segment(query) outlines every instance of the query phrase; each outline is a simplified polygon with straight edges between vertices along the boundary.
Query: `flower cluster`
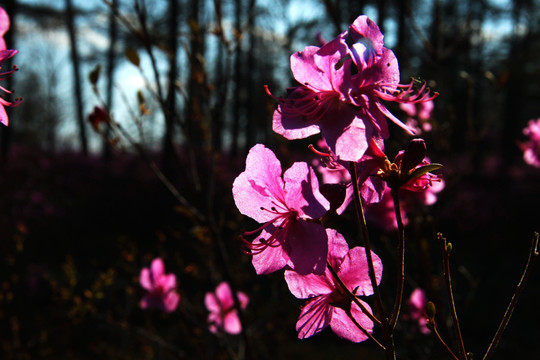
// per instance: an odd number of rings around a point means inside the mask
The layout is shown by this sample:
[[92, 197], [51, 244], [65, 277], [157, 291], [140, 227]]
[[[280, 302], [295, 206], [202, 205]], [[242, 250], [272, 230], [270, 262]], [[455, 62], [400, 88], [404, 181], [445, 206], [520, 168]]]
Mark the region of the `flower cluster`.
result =
[[[320, 158], [312, 163], [322, 177], [321, 186], [313, 168], [305, 162], [296, 162], [284, 172], [275, 154], [261, 143], [252, 147], [247, 156], [245, 170], [234, 180], [232, 192], [238, 211], [261, 224], [256, 229], [244, 232], [241, 238], [257, 274], [266, 274], [284, 269], [284, 276], [290, 291], [295, 297], [306, 300], [296, 325], [299, 338], [308, 338], [329, 326], [338, 336], [354, 342], [360, 342], [372, 337], [374, 323], [382, 324], [365, 301], [359, 298], [374, 295], [381, 280], [383, 267], [381, 259], [367, 247], [350, 247], [343, 235], [331, 227], [328, 219], [331, 214], [342, 215], [353, 199], [365, 205], [383, 203], [387, 192], [424, 194], [434, 185], [442, 182], [439, 176], [432, 174], [440, 165], [430, 163], [426, 156], [426, 146], [422, 139], [413, 139], [405, 150], [398, 153], [392, 163], [384, 153], [384, 139], [389, 137], [387, 118], [411, 134], [413, 130], [398, 119], [386, 108], [384, 102], [389, 101], [418, 107], [434, 98], [423, 82], [413, 81], [407, 85], [399, 84], [400, 75], [397, 60], [393, 52], [384, 47], [383, 36], [377, 25], [366, 16], [359, 16], [347, 30], [328, 42], [319, 38], [320, 46], [308, 46], [290, 57], [292, 73], [299, 85], [288, 89], [286, 98], [276, 98], [278, 105], [273, 114], [273, 131], [290, 140], [321, 134], [317, 147], [309, 146]], [[386, 222], [394, 224], [396, 220], [380, 217]]]
[[[9, 17], [3, 8], [0, 6], [0, 70], [2, 63], [11, 58], [19, 52], [17, 50], [7, 49], [5, 41], [3, 37], [10, 27], [10, 21]], [[0, 94], [0, 123], [1, 123], [7, 126], [9, 121], [5, 108], [5, 106], [13, 107], [19, 105], [22, 101], [21, 97], [12, 102], [7, 100]], [[5, 71], [0, 71], [0, 82], [1, 81], [5, 80], [12, 76], [17, 69], [14, 65], [11, 70]], [[0, 86], [0, 90], [10, 95], [12, 92]]]
[[528, 121], [528, 126], [523, 129], [523, 134], [528, 137], [528, 141], [520, 145], [523, 151], [523, 157], [525, 162], [530, 165], [540, 168], [540, 119], [532, 120]]

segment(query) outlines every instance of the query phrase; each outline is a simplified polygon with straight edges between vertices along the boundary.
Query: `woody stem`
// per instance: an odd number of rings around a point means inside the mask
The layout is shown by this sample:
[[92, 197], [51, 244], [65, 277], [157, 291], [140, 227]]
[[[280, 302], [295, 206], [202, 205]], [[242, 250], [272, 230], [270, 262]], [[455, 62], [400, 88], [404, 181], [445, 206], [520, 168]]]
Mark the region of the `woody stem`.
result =
[[356, 162], [349, 162], [349, 165], [353, 188], [354, 198], [359, 229], [363, 239], [363, 244], [365, 248], [368, 265], [369, 276], [374, 293], [375, 301], [375, 309], [381, 321], [383, 336], [385, 341], [386, 355], [387, 360], [395, 359], [395, 351], [392, 337], [392, 333], [389, 324], [389, 320], [385, 317], [383, 304], [380, 291], [378, 287], [371, 252], [371, 247], [369, 239], [369, 235], [365, 219], [363, 208], [360, 197], [359, 187], [356, 166]]

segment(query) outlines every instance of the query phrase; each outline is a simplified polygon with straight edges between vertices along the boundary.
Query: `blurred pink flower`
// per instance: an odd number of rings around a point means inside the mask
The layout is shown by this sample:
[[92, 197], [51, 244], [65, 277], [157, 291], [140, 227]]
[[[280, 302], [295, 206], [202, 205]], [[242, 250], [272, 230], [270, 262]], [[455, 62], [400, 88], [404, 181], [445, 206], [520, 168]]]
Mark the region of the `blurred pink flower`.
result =
[[176, 276], [173, 274], [165, 274], [164, 264], [161, 258], [155, 258], [151, 264], [151, 268], [142, 268], [140, 275], [140, 285], [149, 292], [141, 299], [140, 306], [143, 310], [152, 307], [156, 308], [170, 313], [176, 309], [180, 299], [180, 295], [176, 291]]
[[[236, 309], [234, 306], [234, 301], [232, 292], [228, 283], [226, 282], [221, 282], [217, 287], [215, 293], [208, 292], [205, 296], [205, 306], [210, 313], [208, 316], [208, 320], [209, 330], [213, 333], [217, 333], [219, 329], [230, 334], [239, 334], [242, 329], [240, 320]], [[242, 310], [247, 307], [249, 300], [248, 296], [242, 292], [237, 292], [237, 297], [240, 304], [239, 305]]]
[[[336, 281], [328, 268], [323, 275], [302, 275], [290, 270], [285, 270], [285, 279], [291, 292], [295, 297], [308, 300], [302, 308], [296, 327], [299, 339], [305, 339], [321, 331], [328, 326], [339, 336], [353, 342], [361, 342], [367, 339], [366, 335], [356, 326], [347, 313], [349, 311], [360, 326], [368, 332], [372, 332], [374, 324], [356, 303], [351, 301]], [[368, 273], [368, 267], [365, 249], [361, 247], [356, 247], [350, 250], [344, 237], [333, 229], [327, 229], [329, 244], [328, 261], [348, 289], [357, 296], [368, 296], [373, 294], [373, 290]], [[383, 265], [377, 254], [372, 253], [377, 282], [381, 281]], [[367, 310], [371, 311], [369, 305], [361, 300], [359, 300]]]
[[528, 141], [520, 144], [523, 151], [523, 158], [526, 163], [535, 167], [540, 167], [540, 118], [535, 120], [533, 119], [528, 122], [528, 126], [523, 129], [523, 134], [528, 137]]
[[434, 109], [434, 103], [432, 99], [428, 101], [422, 102], [414, 104], [412, 103], [401, 103], [400, 108], [409, 116], [406, 120], [406, 124], [410, 127], [414, 129], [417, 135], [423, 132], [428, 132], [432, 130], [432, 125], [430, 121], [432, 117], [433, 107]]
[[417, 323], [418, 328], [422, 334], [426, 335], [431, 333], [431, 331], [427, 325], [428, 321], [427, 320], [426, 312], [427, 300], [424, 290], [420, 288], [415, 288], [411, 294], [407, 302], [408, 307], [406, 317], [407, 318]]
[[[373, 223], [377, 226], [387, 231], [390, 231], [398, 229], [398, 227], [395, 210], [390, 188], [386, 186], [382, 198], [380, 202], [376, 203], [366, 204], [364, 208], [365, 212], [365, 216], [367, 220]], [[406, 200], [400, 198], [400, 208], [402, 220], [404, 226], [408, 225], [408, 219], [404, 209], [405, 207]]]
[[250, 151], [246, 160], [246, 169], [233, 182], [233, 196], [237, 207], [241, 213], [252, 218], [262, 224], [258, 229], [244, 233], [244, 235], [253, 235], [260, 232], [259, 236], [251, 242], [244, 240], [253, 258], [252, 262], [257, 274], [266, 274], [288, 266], [303, 274], [315, 272], [321, 274], [326, 266], [327, 244], [326, 233], [322, 225], [312, 220], [323, 217], [329, 208], [329, 203], [320, 192], [317, 178], [313, 170], [304, 162], [296, 162], [282, 175], [281, 164], [273, 152], [261, 144], [257, 144]]

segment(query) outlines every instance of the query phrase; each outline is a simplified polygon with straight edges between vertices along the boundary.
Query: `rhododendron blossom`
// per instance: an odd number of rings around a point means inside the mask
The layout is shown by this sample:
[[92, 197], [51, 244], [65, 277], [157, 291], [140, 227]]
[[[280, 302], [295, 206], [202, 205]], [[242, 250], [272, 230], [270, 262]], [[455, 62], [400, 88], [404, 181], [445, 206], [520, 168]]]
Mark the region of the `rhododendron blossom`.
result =
[[[226, 282], [221, 282], [217, 287], [214, 294], [210, 292], [206, 293], [204, 302], [206, 307], [209, 312], [208, 319], [209, 330], [213, 333], [217, 333], [219, 331], [223, 331], [230, 334], [239, 334], [242, 329], [241, 322], [239, 318], [237, 310], [234, 305], [234, 301], [233, 294], [228, 283]], [[239, 305], [242, 310], [246, 308], [249, 302], [248, 296], [242, 292], [237, 292], [237, 298], [239, 302]]]
[[426, 335], [432, 333], [428, 326], [428, 322], [426, 314], [427, 300], [424, 290], [420, 288], [415, 288], [411, 294], [407, 302], [408, 308], [407, 307], [408, 312], [404, 317], [416, 322], [417, 326], [421, 333]]
[[241, 213], [252, 218], [263, 225], [258, 228], [243, 235], [253, 235], [260, 232], [259, 236], [251, 242], [244, 240], [253, 258], [252, 263], [258, 274], [266, 274], [288, 266], [298, 272], [304, 274], [315, 272], [320, 274], [324, 273], [328, 246], [326, 232], [317, 220], [326, 214], [330, 203], [320, 192], [317, 178], [313, 170], [304, 162], [295, 163], [282, 175], [281, 164], [273, 152], [261, 144], [257, 144], [250, 151], [246, 160], [246, 169], [233, 182], [233, 196], [237, 207]]
[[[364, 313], [359, 305], [352, 301], [338, 283], [328, 268], [323, 275], [302, 275], [290, 270], [285, 270], [285, 279], [291, 292], [295, 297], [308, 300], [302, 308], [296, 327], [300, 339], [307, 338], [321, 331], [328, 326], [339, 336], [353, 342], [360, 342], [366, 340], [367, 336], [358, 326], [371, 333], [374, 325], [369, 316]], [[368, 296], [373, 294], [373, 290], [369, 276], [367, 259], [365, 249], [359, 246], [349, 250], [347, 243], [341, 234], [332, 229], [327, 229], [328, 237], [328, 262], [350, 292], [357, 296]], [[377, 283], [381, 281], [382, 274], [382, 262], [376, 254], [371, 252]], [[371, 311], [369, 305], [361, 300], [359, 300], [367, 311]]]
[[[301, 139], [320, 132], [338, 159], [346, 161], [359, 161], [367, 149], [371, 139], [381, 139], [389, 136], [386, 120], [388, 118], [406, 130], [412, 133], [410, 129], [387, 110], [382, 101], [393, 101], [401, 103], [413, 103], [427, 101], [432, 98], [424, 85], [417, 92], [414, 81], [408, 85], [399, 85], [400, 76], [397, 60], [393, 52], [383, 47], [383, 36], [376, 24], [365, 16], [359, 16], [348, 30], [320, 47], [309, 46], [291, 56], [291, 69], [295, 78], [301, 85], [288, 89], [288, 97], [279, 99], [279, 105], [273, 116], [273, 130], [288, 139]], [[355, 44], [348, 46], [349, 36]], [[357, 71], [351, 71], [355, 65]]]
[[10, 20], [8, 15], [4, 9], [0, 6], [0, 50], [6, 50], [6, 44], [4, 38], [5, 33], [9, 30], [10, 26]]
[[[3, 36], [8, 30], [10, 26], [10, 23], [8, 15], [2, 7], [0, 7], [0, 70], [2, 69], [1, 66], [4, 61], [14, 56], [18, 51], [16, 50], [6, 49], [6, 45]], [[13, 93], [0, 85], [0, 123], [1, 123], [7, 126], [9, 121], [6, 111], [4, 107], [7, 106], [13, 107], [18, 105], [23, 99], [17, 98], [14, 102], [10, 102], [5, 99], [1, 93], [2, 92], [9, 94]], [[4, 71], [0, 71], [0, 81], [6, 80], [13, 75], [16, 70], [17, 72], [17, 68], [15, 65], [12, 70]]]
[[528, 137], [528, 141], [520, 145], [523, 151], [523, 157], [525, 162], [530, 165], [540, 168], [540, 118], [535, 120], [530, 120], [527, 127], [523, 129], [523, 134]]
[[141, 299], [140, 306], [143, 309], [151, 307], [159, 309], [163, 311], [170, 312], [174, 311], [177, 307], [181, 296], [176, 291], [176, 276], [173, 274], [166, 274], [163, 262], [161, 258], [157, 258], [152, 261], [150, 268], [142, 268], [140, 275], [140, 285], [149, 292]]
[[405, 123], [414, 130], [417, 135], [423, 132], [428, 132], [432, 130], [432, 125], [430, 121], [431, 119], [434, 106], [433, 100], [417, 103], [401, 103], [400, 107], [408, 116]]

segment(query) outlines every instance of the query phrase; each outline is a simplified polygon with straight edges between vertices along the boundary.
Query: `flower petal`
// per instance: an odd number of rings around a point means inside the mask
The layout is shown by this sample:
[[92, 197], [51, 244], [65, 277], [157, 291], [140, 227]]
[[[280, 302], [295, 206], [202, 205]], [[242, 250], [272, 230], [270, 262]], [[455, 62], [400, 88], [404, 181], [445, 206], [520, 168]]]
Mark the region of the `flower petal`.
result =
[[328, 296], [319, 296], [307, 301], [305, 305], [302, 307], [300, 316], [296, 324], [296, 329], [298, 332], [298, 338], [303, 339], [307, 338], [321, 331], [329, 325], [332, 315], [332, 308], [328, 302]]
[[[333, 312], [330, 324], [331, 329], [339, 336], [343, 338], [356, 343], [364, 341], [368, 338], [364, 333], [350, 318], [342, 308], [333, 307]], [[374, 324], [373, 323], [366, 314], [364, 314], [357, 304], [353, 303], [351, 305], [351, 314], [360, 326], [370, 333], [372, 333]], [[368, 304], [360, 300], [367, 309], [371, 310]]]

